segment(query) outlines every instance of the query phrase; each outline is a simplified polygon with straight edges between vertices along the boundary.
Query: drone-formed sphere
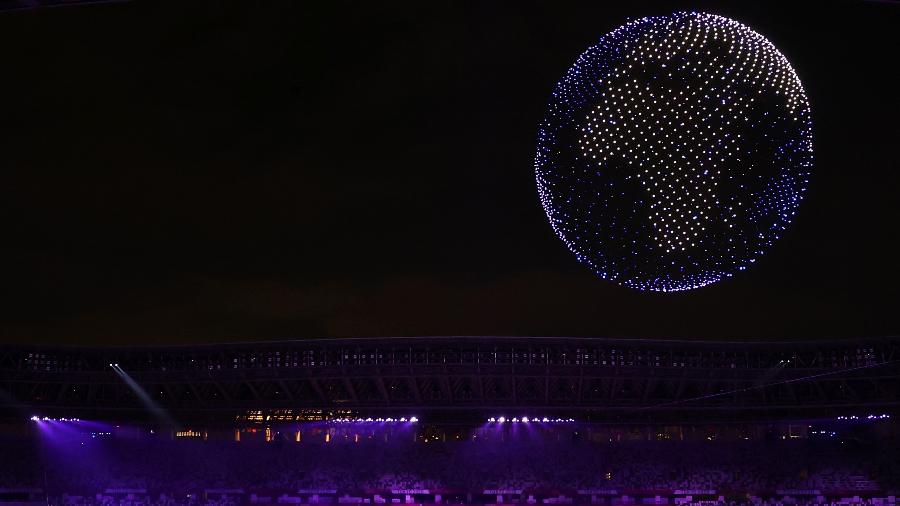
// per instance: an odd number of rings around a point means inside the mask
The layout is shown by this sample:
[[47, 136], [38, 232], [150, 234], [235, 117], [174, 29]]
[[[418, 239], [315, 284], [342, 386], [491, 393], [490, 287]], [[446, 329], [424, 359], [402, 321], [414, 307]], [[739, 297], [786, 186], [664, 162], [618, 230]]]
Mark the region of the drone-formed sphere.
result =
[[742, 24], [720, 16], [700, 13], [677, 13], [670, 16], [638, 19], [618, 28], [582, 54], [556, 87], [540, 130], [536, 158], [536, 176], [541, 202], [553, 228], [573, 253], [601, 277], [635, 289], [659, 291], [687, 290], [711, 284], [748, 267], [776, 241], [794, 216], [805, 191], [812, 162], [812, 142], [809, 103], [791, 63], [765, 38]]

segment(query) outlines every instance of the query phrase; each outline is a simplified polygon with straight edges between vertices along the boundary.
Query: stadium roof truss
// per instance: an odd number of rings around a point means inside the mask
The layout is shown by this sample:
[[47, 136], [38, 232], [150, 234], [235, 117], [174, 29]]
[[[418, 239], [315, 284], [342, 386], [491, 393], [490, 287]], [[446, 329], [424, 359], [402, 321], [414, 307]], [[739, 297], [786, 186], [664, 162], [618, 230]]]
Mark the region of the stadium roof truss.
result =
[[311, 409], [409, 413], [518, 410], [583, 413], [583, 418], [599, 421], [718, 419], [769, 419], [828, 416], [896, 406], [900, 401], [900, 338], [782, 343], [660, 341], [575, 338], [428, 337], [422, 338], [338, 339], [183, 347], [101, 348], [55, 347], [9, 347], [0, 349], [0, 406], [8, 416], [28, 415], [34, 412], [89, 416], [93, 413], [117, 413], [125, 418], [139, 416], [143, 408], [134, 392], [109, 365], [115, 363], [139, 383], [160, 405], [183, 418], [227, 419], [251, 409]]

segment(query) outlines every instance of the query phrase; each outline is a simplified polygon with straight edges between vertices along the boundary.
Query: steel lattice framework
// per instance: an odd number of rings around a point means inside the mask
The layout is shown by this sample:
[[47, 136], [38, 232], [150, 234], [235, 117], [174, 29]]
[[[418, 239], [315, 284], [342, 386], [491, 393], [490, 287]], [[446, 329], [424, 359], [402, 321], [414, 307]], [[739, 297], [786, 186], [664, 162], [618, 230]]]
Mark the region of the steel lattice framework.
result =
[[0, 406], [8, 417], [52, 413], [86, 416], [141, 417], [142, 407], [132, 390], [108, 366], [116, 362], [178, 419], [229, 419], [248, 410], [315, 409], [387, 413], [482, 413], [521, 409], [576, 413], [583, 419], [610, 421], [721, 419], [745, 420], [829, 416], [897, 406], [900, 402], [900, 337], [833, 341], [770, 343], [621, 340], [581, 338], [422, 337], [418, 338], [336, 339], [181, 347], [103, 348], [20, 346], [0, 349]]

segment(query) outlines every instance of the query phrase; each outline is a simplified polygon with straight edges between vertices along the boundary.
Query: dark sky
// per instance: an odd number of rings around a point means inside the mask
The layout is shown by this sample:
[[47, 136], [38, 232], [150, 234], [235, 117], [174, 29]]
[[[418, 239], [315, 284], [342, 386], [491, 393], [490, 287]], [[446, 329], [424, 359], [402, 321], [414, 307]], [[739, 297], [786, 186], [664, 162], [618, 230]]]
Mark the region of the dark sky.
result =
[[[609, 2], [180, 2], [133, 2], [0, 13], [0, 118], [0, 210], [3, 299], [0, 308], [0, 339], [6, 343], [186, 343], [338, 336], [427, 335], [577, 335], [660, 338], [751, 339], [843, 337], [900, 333], [900, 265], [898, 259], [900, 108], [900, 4], [888, 2], [613, 3]], [[750, 270], [717, 285], [680, 294], [644, 294], [604, 282], [576, 261], [551, 230], [537, 198], [532, 167], [537, 128], [553, 86], [582, 51], [629, 18], [667, 14], [688, 7], [733, 17], [765, 35], [792, 61], [806, 88], [813, 109], [816, 163], [807, 199], [787, 236]]]

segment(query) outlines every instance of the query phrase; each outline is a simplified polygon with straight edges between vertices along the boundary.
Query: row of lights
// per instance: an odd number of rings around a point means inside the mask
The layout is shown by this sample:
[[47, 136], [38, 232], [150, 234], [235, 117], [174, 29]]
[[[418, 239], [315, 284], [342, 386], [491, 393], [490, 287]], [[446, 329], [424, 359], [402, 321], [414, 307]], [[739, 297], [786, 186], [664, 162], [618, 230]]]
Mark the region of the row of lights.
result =
[[557, 418], [553, 419], [545, 417], [541, 418], [535, 417], [516, 417], [509, 419], [503, 416], [498, 417], [492, 417], [487, 420], [490, 423], [504, 423], [509, 422], [516, 423], [520, 422], [527, 423], [532, 422], [539, 423], [537, 422], [546, 423], [572, 423], [576, 421], [572, 418]]
[[855, 415], [847, 416], [838, 416], [836, 420], [859, 420], [863, 419], [867, 420], [871, 420], [888, 419], [892, 417], [888, 414], [881, 414], [879, 415], [871, 414], [863, 418], [859, 416]]
[[336, 419], [330, 421], [338, 423], [394, 423], [398, 422], [403, 423], [407, 422], [412, 423], [416, 423], [420, 420], [417, 417], [413, 416], [408, 418], [404, 417], [398, 418], [390, 418], [392, 417], [384, 418], [370, 418], [372, 417], [364, 418], [358, 418]]
[[50, 421], [73, 422], [77, 422], [82, 421], [78, 418], [55, 418], [49, 417], [43, 416], [45, 417], [39, 417], [36, 415], [30, 417], [30, 420], [35, 422], [42, 421]]

